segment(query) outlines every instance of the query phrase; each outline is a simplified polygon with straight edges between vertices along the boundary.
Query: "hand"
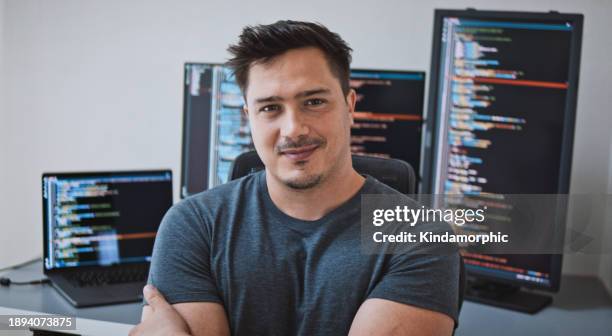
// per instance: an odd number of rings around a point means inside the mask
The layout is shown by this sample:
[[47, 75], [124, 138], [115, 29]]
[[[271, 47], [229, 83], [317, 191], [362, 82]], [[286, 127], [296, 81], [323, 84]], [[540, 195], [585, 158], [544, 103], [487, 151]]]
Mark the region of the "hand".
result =
[[146, 285], [143, 290], [144, 297], [151, 309], [151, 313], [147, 315], [143, 321], [130, 331], [129, 336], [148, 335], [165, 335], [181, 336], [190, 334], [190, 330], [186, 322], [172, 306], [168, 303], [160, 292], [153, 285]]

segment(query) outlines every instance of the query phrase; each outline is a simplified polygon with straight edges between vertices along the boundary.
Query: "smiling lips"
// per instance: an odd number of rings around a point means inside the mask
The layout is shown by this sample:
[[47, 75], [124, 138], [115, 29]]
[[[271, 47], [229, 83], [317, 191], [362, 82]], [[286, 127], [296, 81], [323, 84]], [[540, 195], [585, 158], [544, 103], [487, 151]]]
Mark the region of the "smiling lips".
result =
[[308, 145], [310, 146], [305, 146], [297, 148], [293, 148], [282, 151], [281, 154], [285, 156], [289, 159], [293, 161], [301, 161], [306, 159], [311, 156], [311, 154], [320, 146], [316, 145]]

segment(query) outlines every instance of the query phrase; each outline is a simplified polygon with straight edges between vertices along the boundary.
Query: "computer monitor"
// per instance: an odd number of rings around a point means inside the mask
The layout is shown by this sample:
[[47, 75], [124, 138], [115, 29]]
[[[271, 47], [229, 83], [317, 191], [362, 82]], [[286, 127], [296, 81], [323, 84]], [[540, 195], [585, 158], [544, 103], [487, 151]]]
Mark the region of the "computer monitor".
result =
[[186, 63], [184, 67], [184, 94], [182, 167], [181, 182], [181, 197], [185, 197], [227, 182], [232, 161], [240, 154], [254, 149], [252, 142], [247, 118], [242, 111], [244, 102], [242, 94], [230, 69], [220, 64], [204, 63]]
[[[401, 71], [358, 69], [351, 69], [350, 86], [356, 91], [357, 99], [354, 116], [354, 123], [351, 129], [351, 152], [355, 154], [400, 159], [409, 163], [417, 173], [420, 169], [424, 100], [425, 73], [420, 71]], [[417, 174], [417, 183], [421, 176]]]
[[[428, 111], [427, 137], [431, 140], [431, 147], [426, 148], [424, 191], [434, 194], [461, 194], [488, 200], [500, 194], [568, 194], [569, 186], [578, 80], [583, 16], [578, 14], [501, 12], [469, 10], [436, 10], [435, 15]], [[466, 254], [465, 259], [468, 273], [473, 280], [488, 280], [487, 284], [506, 284], [513, 288], [526, 287], [556, 291], [559, 287], [561, 268], [561, 255], [490, 255]], [[490, 293], [468, 293], [468, 298], [507, 307], [513, 306], [510, 295], [506, 301], [499, 295], [492, 300], [487, 299], [496, 296]], [[530, 307], [514, 305], [513, 310], [535, 311], [550, 302], [548, 298], [532, 301], [523, 297], [520, 301], [527, 303]]]
[[[243, 97], [230, 69], [220, 64], [204, 63], [186, 63], [184, 82], [183, 147], [181, 183], [181, 197], [185, 197], [227, 182], [229, 177], [229, 170], [234, 159], [240, 154], [254, 149], [251, 138], [247, 117], [242, 113]], [[409, 162], [417, 172], [420, 164], [422, 129], [425, 73], [416, 71], [392, 71], [356, 69], [351, 71], [351, 85], [357, 92], [356, 111], [351, 143], [352, 151], [359, 154], [398, 158]]]
[[42, 175], [42, 190], [44, 245], [43, 246], [45, 271], [65, 269], [84, 266], [107, 266], [130, 263], [148, 263], [150, 259], [157, 230], [164, 215], [172, 204], [172, 175], [170, 170], [154, 171], [67, 173], [47, 173]]

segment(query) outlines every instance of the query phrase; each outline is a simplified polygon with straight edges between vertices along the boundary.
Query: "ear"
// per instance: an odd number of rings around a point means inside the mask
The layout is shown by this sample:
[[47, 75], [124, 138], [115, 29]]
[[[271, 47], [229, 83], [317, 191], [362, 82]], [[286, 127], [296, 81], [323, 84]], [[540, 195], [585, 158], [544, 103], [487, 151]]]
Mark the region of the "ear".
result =
[[247, 103], [243, 104], [243, 106], [242, 110], [246, 118], [247, 117], [248, 119], [248, 108], [246, 104]]
[[356, 92], [354, 89], [350, 89], [347, 95], [346, 100], [348, 107], [349, 116], [350, 120], [350, 124], [353, 125], [354, 123], [354, 116], [356, 101]]

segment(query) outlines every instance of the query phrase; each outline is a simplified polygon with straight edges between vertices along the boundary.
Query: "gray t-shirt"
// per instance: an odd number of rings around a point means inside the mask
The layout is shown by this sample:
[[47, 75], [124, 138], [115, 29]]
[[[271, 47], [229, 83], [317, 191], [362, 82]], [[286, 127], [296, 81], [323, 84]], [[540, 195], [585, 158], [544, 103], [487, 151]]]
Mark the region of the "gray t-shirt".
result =
[[259, 172], [187, 198], [173, 206], [164, 217], [155, 242], [149, 279], [165, 296], [170, 303], [199, 302], [217, 302], [225, 306], [232, 335], [346, 335], [360, 305], [368, 298], [381, 298], [444, 313], [456, 321], [458, 311], [459, 257], [457, 253], [429, 254], [368, 255], [362, 253], [360, 245], [360, 207], [362, 194], [399, 194], [395, 190], [368, 176], [363, 186], [356, 195], [317, 221], [305, 221], [290, 217], [275, 206], [268, 193], [264, 172]]

